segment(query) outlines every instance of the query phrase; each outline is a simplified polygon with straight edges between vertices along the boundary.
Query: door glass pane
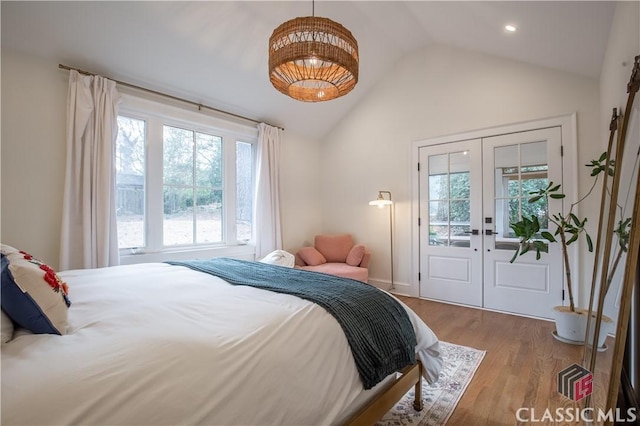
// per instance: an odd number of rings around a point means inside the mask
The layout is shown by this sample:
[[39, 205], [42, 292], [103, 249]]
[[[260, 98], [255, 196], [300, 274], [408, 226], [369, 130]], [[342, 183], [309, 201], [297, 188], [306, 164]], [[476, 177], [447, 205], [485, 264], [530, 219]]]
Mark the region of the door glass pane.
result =
[[[450, 238], [450, 243], [452, 246], [463, 247], [470, 247], [470, 202], [467, 198], [466, 200], [450, 200], [450, 229], [451, 233]], [[466, 192], [468, 195], [468, 181], [467, 179]]]
[[[497, 147], [494, 149], [495, 173], [494, 193], [496, 198], [502, 198], [510, 196], [519, 196], [518, 175], [519, 177], [519, 158], [518, 145]], [[515, 193], [511, 193], [513, 188], [515, 188]], [[512, 181], [515, 182], [515, 185], [509, 183]]]
[[470, 184], [469, 180], [470, 160], [467, 151], [429, 156], [429, 229], [430, 235], [429, 244], [434, 245], [464, 247], [469, 247], [470, 243]]
[[448, 178], [448, 174], [441, 174], [437, 175], [429, 175], [429, 200], [438, 200], [447, 199], [449, 191]]
[[430, 245], [449, 245], [449, 226], [448, 201], [429, 201], [429, 219]]
[[469, 225], [470, 219], [470, 207], [469, 200], [450, 200], [450, 219], [451, 225], [461, 226], [462, 225]]
[[515, 175], [516, 178], [506, 178], [507, 194], [508, 197], [519, 197], [521, 192], [520, 180], [518, 179], [517, 179], [517, 175]]
[[429, 175], [439, 175], [448, 173], [448, 154], [442, 154], [440, 155], [429, 156], [428, 167], [429, 165]]
[[450, 199], [469, 199], [470, 195], [469, 172], [468, 171], [464, 172], [452, 173], [450, 176]]
[[546, 229], [548, 224], [545, 218], [547, 210], [547, 204], [545, 199], [541, 199], [533, 203], [528, 202], [536, 191], [546, 188], [548, 182], [547, 173], [548, 169], [547, 160], [547, 145], [546, 141], [498, 147], [494, 149], [495, 167], [494, 175], [495, 179], [495, 228], [496, 234], [495, 249], [512, 250], [517, 241], [509, 225], [512, 222], [519, 221], [522, 216], [530, 218], [535, 215], [540, 220], [541, 228]]
[[145, 155], [146, 121], [122, 116], [118, 116], [117, 120], [118, 126], [118, 133], [116, 143], [116, 214], [118, 241], [119, 248], [139, 248], [145, 246], [145, 223], [144, 219], [145, 209]]

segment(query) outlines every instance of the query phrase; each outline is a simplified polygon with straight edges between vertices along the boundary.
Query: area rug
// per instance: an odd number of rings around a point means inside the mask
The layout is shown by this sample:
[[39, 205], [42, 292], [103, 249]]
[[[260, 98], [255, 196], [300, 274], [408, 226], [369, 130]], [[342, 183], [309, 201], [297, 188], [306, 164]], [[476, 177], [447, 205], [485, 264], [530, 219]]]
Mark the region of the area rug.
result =
[[376, 425], [381, 426], [398, 426], [405, 425], [438, 426], [446, 424], [484, 357], [485, 351], [448, 343], [440, 342], [444, 360], [444, 365], [437, 382], [432, 385], [427, 385], [426, 381], [422, 380], [422, 389], [424, 409], [419, 412], [413, 409], [414, 390], [409, 391]]

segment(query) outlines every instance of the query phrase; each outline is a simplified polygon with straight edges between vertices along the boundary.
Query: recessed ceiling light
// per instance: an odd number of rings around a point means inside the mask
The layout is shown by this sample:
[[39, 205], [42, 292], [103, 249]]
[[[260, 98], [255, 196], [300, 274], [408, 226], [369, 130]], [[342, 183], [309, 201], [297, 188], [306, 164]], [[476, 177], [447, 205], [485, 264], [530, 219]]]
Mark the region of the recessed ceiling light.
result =
[[514, 32], [516, 31], [516, 27], [512, 25], [508, 24], [509, 25], [505, 25], [505, 27], [504, 27], [507, 32]]

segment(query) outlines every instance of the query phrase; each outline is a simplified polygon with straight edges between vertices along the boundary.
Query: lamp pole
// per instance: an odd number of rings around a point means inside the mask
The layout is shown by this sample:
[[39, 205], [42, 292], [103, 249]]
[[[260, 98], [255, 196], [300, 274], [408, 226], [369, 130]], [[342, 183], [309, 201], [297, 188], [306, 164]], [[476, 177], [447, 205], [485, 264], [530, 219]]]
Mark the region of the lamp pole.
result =
[[[395, 290], [394, 279], [394, 262], [393, 239], [393, 232], [394, 210], [394, 204], [392, 200], [392, 195], [390, 191], [379, 191], [377, 199], [368, 203], [371, 205], [376, 205], [380, 208], [383, 208], [385, 205], [389, 205], [390, 210], [389, 215], [390, 244], [391, 270], [391, 283], [390, 290]], [[385, 198], [383, 194], [388, 194], [388, 199]]]
[[393, 240], [393, 227], [394, 205], [392, 199], [391, 192], [387, 191], [381, 191], [381, 193], [387, 193], [389, 196], [389, 200], [391, 203], [389, 206], [390, 210], [389, 217], [390, 241], [390, 255], [391, 259], [390, 263], [391, 269], [391, 283], [390, 290], [395, 290], [394, 279], [394, 254], [393, 245], [394, 247]]

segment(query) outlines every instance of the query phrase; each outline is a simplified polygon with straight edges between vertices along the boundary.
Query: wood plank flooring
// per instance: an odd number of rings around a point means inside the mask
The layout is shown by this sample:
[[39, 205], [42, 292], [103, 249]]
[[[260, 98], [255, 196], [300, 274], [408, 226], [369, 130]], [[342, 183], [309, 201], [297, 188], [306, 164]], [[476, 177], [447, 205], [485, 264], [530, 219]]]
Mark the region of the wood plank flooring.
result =
[[[485, 357], [449, 421], [448, 425], [509, 425], [524, 424], [517, 421], [516, 412], [521, 407], [534, 408], [535, 417], [540, 418], [548, 408], [553, 414], [558, 407], [578, 409], [578, 405], [557, 392], [557, 373], [574, 363], [582, 364], [583, 346], [568, 345], [555, 340], [551, 334], [555, 327], [552, 322], [481, 310], [407, 297], [399, 298], [410, 307], [427, 323], [441, 340], [486, 351]], [[529, 417], [532, 411], [522, 413]]]

